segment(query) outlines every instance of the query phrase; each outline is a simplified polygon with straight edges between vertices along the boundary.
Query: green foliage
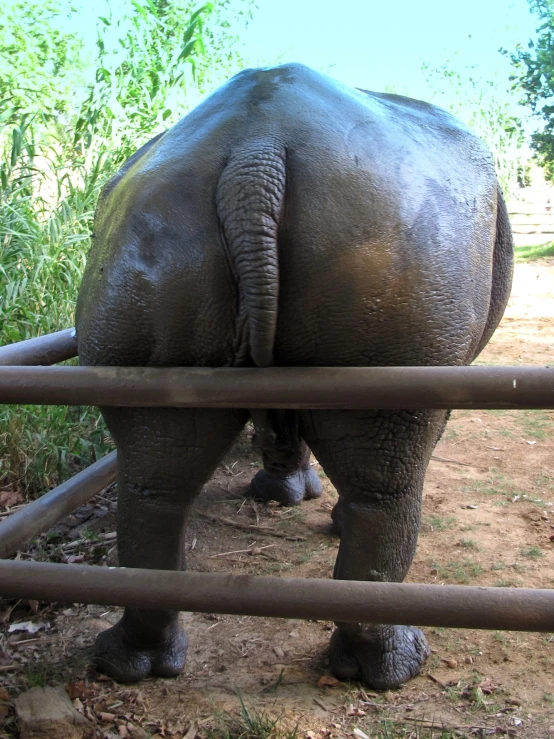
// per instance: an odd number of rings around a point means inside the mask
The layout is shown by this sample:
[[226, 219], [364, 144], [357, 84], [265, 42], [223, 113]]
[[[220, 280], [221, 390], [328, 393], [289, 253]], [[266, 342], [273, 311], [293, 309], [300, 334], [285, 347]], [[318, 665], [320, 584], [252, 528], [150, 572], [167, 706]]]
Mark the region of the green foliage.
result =
[[274, 718], [264, 711], [258, 711], [247, 707], [239, 693], [239, 698], [241, 710], [239, 716], [229, 712], [218, 715], [218, 726], [208, 732], [208, 739], [298, 739], [298, 725], [288, 729], [283, 725], [280, 717]]
[[[202, 36], [204, 19], [214, 11], [210, 2], [191, 12], [190, 2], [168, 2], [164, 0], [133, 0], [131, 14], [115, 20], [111, 15], [101, 17], [98, 35], [95, 81], [90, 87], [74, 129], [74, 144], [89, 148], [97, 141], [109, 140], [117, 155], [113, 165], [119, 165], [136, 150], [137, 140], [146, 139], [154, 132], [168, 126], [169, 122], [182, 115], [182, 102], [186, 94], [188, 65], [191, 71], [188, 82], [192, 82], [196, 75], [196, 56], [207, 53]], [[116, 37], [118, 43], [110, 46], [110, 39]]]
[[523, 183], [528, 169], [528, 157], [525, 133], [522, 122], [510, 102], [500, 99], [496, 93], [498, 81], [485, 79], [475, 76], [473, 67], [465, 67], [461, 72], [452, 67], [450, 63], [446, 63], [442, 67], [434, 69], [424, 65], [432, 95], [431, 102], [447, 109], [474, 131], [487, 145], [491, 151], [501, 187], [506, 194], [514, 194]]
[[[97, 51], [91, 83], [86, 87], [82, 43], [76, 35], [64, 30], [64, 19], [71, 11], [68, 0], [11, 2], [0, 23], [0, 343], [6, 344], [73, 325], [75, 300], [86, 258], [98, 193], [124, 160], [153, 135], [184, 115], [204, 85], [213, 85], [215, 67], [224, 75], [236, 71], [240, 61], [231, 31], [233, 17], [247, 21], [250, 0], [242, 0], [232, 8], [229, 0], [218, 0], [196, 7], [191, 0], [132, 0], [118, 19], [109, 14], [99, 20]], [[0, 405], [0, 485], [23, 485], [30, 495], [50, 487], [103, 454], [110, 446], [97, 409], [46, 407], [14, 408]]]
[[2, 11], [2, 20], [0, 26], [0, 100], [4, 126], [16, 112], [33, 112], [46, 119], [67, 112], [70, 106], [72, 88], [82, 69], [79, 52], [80, 44], [74, 35], [58, 28], [62, 12], [61, 4], [55, 0], [31, 1], [10, 3]]
[[515, 255], [516, 261], [532, 261], [538, 259], [549, 257], [554, 257], [554, 242], [549, 243], [536, 246], [523, 246], [515, 247]]
[[511, 78], [515, 89], [519, 89], [524, 94], [523, 102], [529, 106], [542, 125], [541, 129], [532, 135], [532, 145], [543, 168], [547, 179], [554, 182], [554, 4], [554, 0], [529, 0], [530, 8], [537, 14], [540, 21], [535, 41], [529, 40], [527, 50], [518, 46], [515, 52], [509, 55], [514, 67], [514, 73]]

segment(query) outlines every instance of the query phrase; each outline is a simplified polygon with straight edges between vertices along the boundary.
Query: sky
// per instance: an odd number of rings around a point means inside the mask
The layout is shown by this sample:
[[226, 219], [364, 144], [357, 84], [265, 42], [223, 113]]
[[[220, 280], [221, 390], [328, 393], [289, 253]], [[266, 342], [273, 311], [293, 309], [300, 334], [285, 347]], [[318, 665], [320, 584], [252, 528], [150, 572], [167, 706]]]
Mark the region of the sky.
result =
[[[248, 66], [263, 66], [290, 61], [301, 62], [327, 73], [347, 84], [377, 91], [387, 90], [425, 99], [429, 94], [423, 64], [436, 68], [446, 64], [461, 72], [471, 66], [476, 76], [495, 81], [499, 95], [505, 95], [509, 85], [510, 63], [498, 51], [502, 47], [512, 51], [518, 43], [526, 46], [538, 25], [538, 19], [530, 12], [527, 0], [464, 0], [455, 3], [444, 0], [340, 0], [257, 0], [257, 8], [247, 30], [240, 29], [242, 52]], [[106, 0], [83, 0], [82, 11], [74, 22], [92, 50], [95, 40], [95, 17], [105, 12]], [[125, 5], [130, 6], [130, 0], [111, 0], [111, 6], [116, 11]]]
[[299, 61], [322, 70], [348, 84], [378, 91], [394, 87], [394, 91], [421, 98], [427, 87], [422, 69], [423, 62], [437, 68], [448, 62], [460, 70], [467, 66], [476, 66], [478, 74], [489, 79], [499, 78], [499, 85], [508, 85], [510, 62], [497, 51], [502, 47], [513, 50], [517, 43], [527, 44], [538, 24], [536, 16], [531, 15], [527, 0], [464, 0], [456, 2], [445, 0], [344, 0], [330, 3], [323, 0], [259, 0], [259, 8], [244, 36], [245, 56], [255, 64], [280, 58], [284, 61]]

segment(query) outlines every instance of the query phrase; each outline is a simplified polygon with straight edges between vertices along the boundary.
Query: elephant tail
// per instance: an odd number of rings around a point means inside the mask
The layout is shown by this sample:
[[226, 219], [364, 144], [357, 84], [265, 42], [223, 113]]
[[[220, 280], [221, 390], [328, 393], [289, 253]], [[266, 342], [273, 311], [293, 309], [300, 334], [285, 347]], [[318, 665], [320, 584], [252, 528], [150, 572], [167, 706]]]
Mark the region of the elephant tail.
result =
[[249, 143], [234, 153], [228, 161], [219, 180], [216, 196], [217, 213], [222, 226], [230, 263], [238, 288], [237, 326], [235, 348], [235, 364], [244, 364], [250, 357], [257, 366], [264, 367], [274, 365], [273, 355], [278, 313], [279, 283], [278, 227], [283, 211], [286, 179], [285, 148], [273, 140], [264, 139]]

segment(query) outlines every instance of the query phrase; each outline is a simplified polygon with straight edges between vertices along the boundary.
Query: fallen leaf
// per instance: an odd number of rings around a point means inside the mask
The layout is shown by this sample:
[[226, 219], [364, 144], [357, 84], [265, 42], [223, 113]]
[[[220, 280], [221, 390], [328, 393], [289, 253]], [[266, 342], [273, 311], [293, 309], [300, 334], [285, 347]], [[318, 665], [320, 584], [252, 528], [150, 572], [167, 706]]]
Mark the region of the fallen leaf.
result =
[[0, 687], [0, 701], [10, 701], [10, 696], [6, 689], [2, 687]]
[[104, 711], [99, 713], [99, 717], [102, 722], [107, 722], [105, 723], [111, 722], [116, 718], [115, 714], [108, 712]]
[[49, 629], [50, 625], [48, 623], [34, 622], [27, 621], [25, 622], [20, 622], [14, 623], [9, 626], [8, 632], [12, 633], [24, 631], [30, 634], [34, 634], [43, 629]]
[[317, 684], [319, 688], [328, 687], [336, 687], [340, 685], [340, 681], [332, 675], [325, 674], [320, 677]]
[[356, 707], [355, 708], [353, 704], [350, 704], [346, 712], [347, 717], [348, 716], [365, 716], [366, 712]]
[[357, 727], [353, 729], [353, 733], [356, 738], [357, 736], [357, 739], [370, 739], [367, 734]]
[[72, 700], [76, 699], [80, 699], [88, 697], [94, 693], [94, 689], [90, 686], [86, 685], [84, 681], [79, 681], [70, 682], [66, 687], [66, 690], [69, 696]]

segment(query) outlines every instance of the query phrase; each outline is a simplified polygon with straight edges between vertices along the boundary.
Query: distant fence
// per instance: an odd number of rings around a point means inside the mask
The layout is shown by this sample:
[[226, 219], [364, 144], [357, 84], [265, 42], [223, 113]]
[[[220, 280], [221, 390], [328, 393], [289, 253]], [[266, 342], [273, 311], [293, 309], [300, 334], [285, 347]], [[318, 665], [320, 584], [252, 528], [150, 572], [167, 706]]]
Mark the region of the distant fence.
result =
[[516, 246], [532, 246], [554, 241], [554, 208], [548, 201], [538, 202], [524, 202], [509, 203], [509, 215]]
[[554, 212], [550, 207], [541, 209], [529, 205], [527, 209], [520, 208], [509, 213], [510, 219], [514, 234], [550, 234], [554, 236]]

